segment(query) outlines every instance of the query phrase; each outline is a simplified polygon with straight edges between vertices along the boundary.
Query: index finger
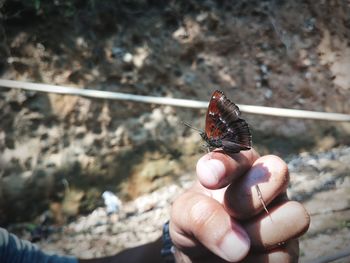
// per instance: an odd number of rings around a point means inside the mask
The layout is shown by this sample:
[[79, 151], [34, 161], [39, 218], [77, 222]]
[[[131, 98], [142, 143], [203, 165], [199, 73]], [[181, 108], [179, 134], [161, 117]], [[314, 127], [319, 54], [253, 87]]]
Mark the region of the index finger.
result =
[[235, 179], [239, 177], [248, 171], [256, 160], [259, 158], [259, 154], [253, 149], [246, 151], [242, 151], [239, 153], [229, 155], [224, 153], [221, 151], [214, 151], [207, 154], [198, 160], [196, 169], [199, 182], [205, 187], [209, 189], [217, 189], [225, 187], [232, 183]]

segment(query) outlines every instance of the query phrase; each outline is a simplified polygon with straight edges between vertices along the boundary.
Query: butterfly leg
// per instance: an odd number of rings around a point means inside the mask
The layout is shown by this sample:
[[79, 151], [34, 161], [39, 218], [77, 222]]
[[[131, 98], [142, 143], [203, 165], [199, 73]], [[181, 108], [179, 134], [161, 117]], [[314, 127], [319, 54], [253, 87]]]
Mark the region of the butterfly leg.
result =
[[210, 152], [210, 149], [207, 144], [202, 144], [200, 148], [201, 150], [202, 151], [208, 153]]

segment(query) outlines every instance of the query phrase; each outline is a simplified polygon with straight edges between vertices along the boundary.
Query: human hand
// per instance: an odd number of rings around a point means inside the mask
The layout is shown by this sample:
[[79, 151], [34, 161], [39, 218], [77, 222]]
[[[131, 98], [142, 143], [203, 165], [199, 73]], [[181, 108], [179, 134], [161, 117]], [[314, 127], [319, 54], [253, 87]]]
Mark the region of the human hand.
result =
[[[176, 248], [175, 253], [177, 262], [289, 262], [297, 262], [299, 254], [298, 237], [307, 231], [310, 222], [310, 218], [307, 212], [300, 203], [288, 200], [286, 193], [289, 180], [288, 168], [285, 162], [278, 157], [271, 155], [260, 157], [254, 149], [229, 156], [220, 152], [211, 152], [201, 158], [197, 164], [197, 181], [194, 186], [175, 200], [172, 208], [170, 224], [170, 235]], [[265, 212], [262, 200], [266, 203], [269, 213]], [[256, 187], [258, 183], [261, 194], [260, 199]]]

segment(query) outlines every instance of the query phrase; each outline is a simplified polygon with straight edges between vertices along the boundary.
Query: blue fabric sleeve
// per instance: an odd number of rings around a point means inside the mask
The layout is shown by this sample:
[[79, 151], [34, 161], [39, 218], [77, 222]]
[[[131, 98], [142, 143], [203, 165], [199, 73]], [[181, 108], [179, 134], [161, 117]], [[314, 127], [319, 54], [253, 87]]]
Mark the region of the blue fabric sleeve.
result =
[[77, 258], [64, 256], [52, 255], [45, 253], [33, 244], [28, 241], [21, 240], [14, 235], [9, 233], [4, 229], [0, 227], [0, 262], [3, 263], [78, 263]]

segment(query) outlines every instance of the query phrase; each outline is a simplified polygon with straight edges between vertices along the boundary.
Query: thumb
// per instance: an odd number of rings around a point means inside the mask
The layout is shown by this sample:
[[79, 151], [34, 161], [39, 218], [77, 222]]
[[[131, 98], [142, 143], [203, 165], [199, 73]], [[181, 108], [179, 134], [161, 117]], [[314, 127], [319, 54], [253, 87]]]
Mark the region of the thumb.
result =
[[[221, 204], [215, 200], [203, 194], [189, 191], [178, 198], [174, 203], [172, 209], [172, 213], [170, 225], [170, 234], [175, 246], [190, 257], [201, 258], [199, 257], [208, 255], [207, 251], [203, 250], [203, 246], [224, 260], [231, 262], [236, 262], [241, 260], [248, 254], [250, 247], [250, 241], [248, 235], [240, 225], [233, 219], [229, 216]], [[184, 211], [189, 211], [185, 215]]]

